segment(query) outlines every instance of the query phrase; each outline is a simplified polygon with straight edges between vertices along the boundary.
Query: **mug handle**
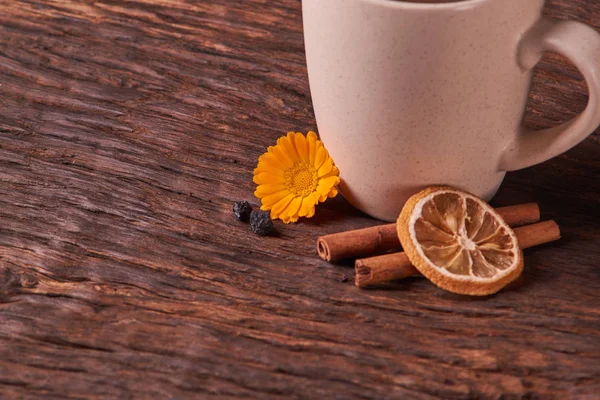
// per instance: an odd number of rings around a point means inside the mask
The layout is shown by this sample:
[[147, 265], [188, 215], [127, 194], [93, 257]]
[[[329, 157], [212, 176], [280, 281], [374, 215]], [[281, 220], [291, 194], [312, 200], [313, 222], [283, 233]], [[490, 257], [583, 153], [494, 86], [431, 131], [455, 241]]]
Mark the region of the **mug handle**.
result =
[[600, 125], [600, 34], [591, 27], [582, 23], [573, 21], [555, 21], [544, 18], [531, 30], [524, 37], [521, 42], [518, 55], [520, 67], [525, 71], [531, 70], [541, 59], [545, 51], [555, 52], [566, 57], [580, 70], [586, 81], [589, 89], [589, 101], [585, 110], [578, 116], [572, 120], [555, 127], [538, 131], [525, 131], [515, 139], [507, 145], [501, 157], [499, 168], [503, 171], [512, 171], [528, 167], [545, 161], [567, 151], [582, 141]]

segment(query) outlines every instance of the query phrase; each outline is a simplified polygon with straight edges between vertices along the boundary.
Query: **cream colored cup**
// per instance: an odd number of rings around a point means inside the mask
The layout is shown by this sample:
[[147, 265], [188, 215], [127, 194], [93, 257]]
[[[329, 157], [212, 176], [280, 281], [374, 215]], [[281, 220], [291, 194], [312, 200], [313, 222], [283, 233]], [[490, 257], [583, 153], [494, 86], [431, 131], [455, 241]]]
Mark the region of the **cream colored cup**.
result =
[[[303, 0], [304, 31], [310, 87], [320, 135], [342, 174], [341, 193], [355, 206], [373, 217], [389, 221], [395, 220], [408, 197], [424, 187], [435, 184], [447, 184], [462, 188], [488, 200], [495, 194], [507, 171], [521, 169], [544, 161], [566, 151], [580, 142], [600, 125], [600, 35], [589, 26], [573, 21], [552, 21], [542, 17], [543, 0], [480, 0], [412, 2], [385, 0]], [[566, 55], [580, 70], [588, 83], [590, 99], [586, 110], [574, 120], [554, 128], [535, 132], [524, 130], [522, 121], [532, 77], [532, 69], [541, 58], [544, 50]]]

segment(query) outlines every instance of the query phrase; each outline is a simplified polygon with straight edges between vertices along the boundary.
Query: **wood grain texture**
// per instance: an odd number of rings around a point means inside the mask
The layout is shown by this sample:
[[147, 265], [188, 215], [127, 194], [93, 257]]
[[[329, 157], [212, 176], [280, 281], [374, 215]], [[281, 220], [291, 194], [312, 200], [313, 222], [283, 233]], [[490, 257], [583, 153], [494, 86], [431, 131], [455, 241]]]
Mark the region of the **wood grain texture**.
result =
[[[379, 290], [361, 291], [339, 280], [343, 274], [353, 275], [351, 265], [332, 266], [316, 257], [314, 243], [320, 235], [377, 224], [337, 198], [319, 207], [314, 219], [289, 226], [278, 225], [280, 237], [258, 238], [231, 217], [231, 202], [253, 197], [252, 173], [257, 157], [285, 131], [315, 129], [304, 60], [300, 2], [296, 0], [0, 0], [0, 399], [165, 399], [246, 397], [250, 398], [429, 399], [593, 399], [600, 393], [600, 180], [600, 135], [599, 131], [568, 153], [541, 165], [510, 174], [494, 202], [496, 206], [539, 201], [544, 219], [555, 218], [563, 229], [563, 241], [527, 251], [525, 275], [517, 285], [487, 299], [470, 299], [445, 293], [422, 279], [410, 279]], [[569, 119], [586, 106], [586, 86], [577, 70], [559, 56], [547, 56], [538, 68], [530, 103], [529, 126], [547, 127]], [[554, 0], [547, 2], [547, 15], [583, 21], [600, 29], [600, 2], [593, 0]]]

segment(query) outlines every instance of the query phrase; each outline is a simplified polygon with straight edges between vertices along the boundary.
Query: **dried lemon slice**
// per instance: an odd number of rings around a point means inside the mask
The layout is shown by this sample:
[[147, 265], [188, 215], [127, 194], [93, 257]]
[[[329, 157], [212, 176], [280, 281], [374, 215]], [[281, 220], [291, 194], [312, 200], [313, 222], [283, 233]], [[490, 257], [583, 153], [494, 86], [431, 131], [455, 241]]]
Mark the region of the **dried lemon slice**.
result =
[[439, 287], [454, 293], [472, 295], [487, 295], [495, 293], [520, 276], [523, 269], [523, 257], [516, 235], [495, 210], [479, 198], [468, 193], [449, 187], [431, 187], [411, 197], [405, 205], [397, 221], [397, 232], [405, 252], [414, 266], [426, 277]]

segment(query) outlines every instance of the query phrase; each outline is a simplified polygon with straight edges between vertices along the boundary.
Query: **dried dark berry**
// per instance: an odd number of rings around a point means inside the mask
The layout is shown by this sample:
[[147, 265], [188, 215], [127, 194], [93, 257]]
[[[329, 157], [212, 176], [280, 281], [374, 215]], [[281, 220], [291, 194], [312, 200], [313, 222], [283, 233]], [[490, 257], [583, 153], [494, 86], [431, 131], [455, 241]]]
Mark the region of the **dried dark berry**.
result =
[[344, 274], [339, 280], [340, 283], [347, 283], [349, 280], [348, 276]]
[[243, 221], [247, 222], [249, 220], [252, 209], [251, 205], [246, 201], [238, 201], [233, 204], [233, 210], [235, 219], [239, 221]]
[[251, 231], [261, 236], [265, 236], [271, 234], [274, 230], [274, 226], [269, 213], [264, 211], [256, 210], [251, 212], [250, 219], [250, 225]]

